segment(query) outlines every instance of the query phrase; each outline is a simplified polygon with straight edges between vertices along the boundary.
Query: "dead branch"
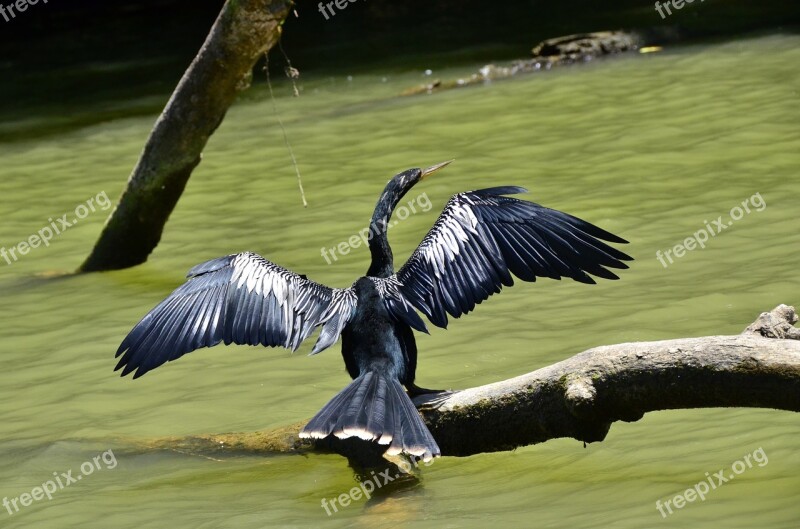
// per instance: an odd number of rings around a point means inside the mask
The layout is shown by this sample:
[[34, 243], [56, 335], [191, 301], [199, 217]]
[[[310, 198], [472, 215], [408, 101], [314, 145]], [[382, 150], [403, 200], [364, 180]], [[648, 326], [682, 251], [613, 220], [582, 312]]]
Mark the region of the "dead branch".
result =
[[279, 40], [282, 26], [292, 4], [291, 0], [227, 0], [205, 42], [179, 83], [153, 129], [138, 162], [116, 207], [107, 221], [96, 245], [78, 271], [86, 272], [127, 268], [144, 262], [160, 240], [163, 228], [182, 193], [193, 170], [200, 162], [203, 149], [239, 93], [249, 87], [255, 62]]
[[[793, 325], [798, 318], [793, 307], [781, 305], [763, 314], [740, 335], [717, 336], [619, 344], [593, 348], [558, 363], [515, 378], [455, 392], [435, 401], [418, 398], [416, 402], [444, 455], [463, 456], [484, 452], [507, 450], [556, 438], [571, 438], [588, 443], [602, 441], [615, 421], [638, 421], [645, 413], [659, 410], [718, 407], [758, 407], [800, 412], [800, 332]], [[268, 432], [219, 434], [179, 439], [160, 439], [146, 445], [151, 448], [167, 448], [203, 453], [249, 452], [267, 454], [333, 450], [354, 457], [354, 447], [362, 446], [364, 453], [374, 460], [374, 444], [352, 439], [346, 443], [331, 439], [315, 443], [299, 439], [297, 435], [304, 422]]]

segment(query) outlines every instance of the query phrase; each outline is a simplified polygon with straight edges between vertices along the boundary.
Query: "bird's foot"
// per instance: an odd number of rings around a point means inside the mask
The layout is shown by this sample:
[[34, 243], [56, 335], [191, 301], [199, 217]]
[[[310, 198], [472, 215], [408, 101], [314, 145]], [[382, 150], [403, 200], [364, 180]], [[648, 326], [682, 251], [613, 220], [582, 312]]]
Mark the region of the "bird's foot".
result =
[[413, 384], [407, 385], [406, 386], [408, 394], [412, 401], [417, 407], [432, 408], [436, 409], [442, 405], [455, 391], [451, 390], [435, 390], [419, 387]]
[[423, 388], [411, 383], [405, 385], [410, 398], [414, 398], [421, 395], [433, 394], [437, 394], [445, 392], [450, 390], [438, 390]]

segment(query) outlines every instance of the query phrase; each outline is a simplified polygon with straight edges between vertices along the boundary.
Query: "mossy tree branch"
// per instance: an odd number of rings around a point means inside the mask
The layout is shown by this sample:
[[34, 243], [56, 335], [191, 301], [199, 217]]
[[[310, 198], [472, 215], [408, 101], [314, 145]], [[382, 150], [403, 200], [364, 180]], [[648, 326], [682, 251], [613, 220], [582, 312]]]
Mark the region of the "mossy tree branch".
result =
[[[671, 409], [722, 407], [758, 407], [800, 412], [800, 331], [793, 326], [798, 318], [793, 307], [781, 305], [763, 314], [740, 335], [717, 336], [619, 344], [593, 348], [558, 363], [515, 378], [452, 393], [440, 398], [422, 397], [415, 400], [444, 455], [463, 456], [484, 452], [508, 450], [557, 438], [571, 438], [589, 443], [603, 440], [614, 421], [638, 421], [647, 412]], [[146, 445], [150, 448], [165, 448], [203, 454], [239, 452], [268, 454], [319, 451], [335, 451], [362, 461], [375, 462], [376, 445], [355, 439], [311, 441], [299, 439], [297, 434], [306, 421], [271, 431], [207, 435], [185, 438], [158, 439]]]
[[107, 221], [96, 245], [78, 271], [86, 272], [127, 268], [144, 262], [160, 240], [163, 228], [182, 193], [193, 170], [200, 162], [203, 149], [239, 93], [250, 86], [253, 68], [259, 58], [277, 42], [281, 34], [281, 27], [292, 6], [291, 0], [228, 0], [224, 5], [204, 44], [180, 81], [162, 113], [156, 122], [139, 160], [116, 207]]
[[660, 410], [717, 407], [757, 407], [800, 411], [800, 342], [765, 337], [763, 320], [774, 320], [791, 327], [790, 336], [784, 333], [781, 338], [796, 337], [797, 330], [790, 325], [798, 319], [791, 307], [780, 306], [771, 313], [765, 313], [740, 336], [719, 336], [621, 344], [593, 348], [561, 362], [516, 378], [458, 392], [441, 402], [437, 408], [423, 411], [427, 422], [444, 454], [461, 455], [503, 450], [563, 437], [589, 442], [603, 441], [613, 421], [638, 421], [645, 413]]

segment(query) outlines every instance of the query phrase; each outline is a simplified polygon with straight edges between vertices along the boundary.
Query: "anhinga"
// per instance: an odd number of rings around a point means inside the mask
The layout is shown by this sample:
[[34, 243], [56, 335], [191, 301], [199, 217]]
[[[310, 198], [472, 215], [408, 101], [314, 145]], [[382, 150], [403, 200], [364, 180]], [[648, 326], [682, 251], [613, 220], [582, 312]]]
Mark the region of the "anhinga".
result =
[[403, 172], [390, 179], [373, 212], [369, 245], [372, 261], [366, 275], [346, 289], [328, 288], [249, 252], [221, 257], [196, 266], [188, 272], [189, 280], [153, 309], [134, 327], [116, 351], [123, 376], [135, 371], [134, 378], [196, 349], [226, 343], [285, 347], [294, 350], [319, 326], [323, 326], [311, 354], [316, 354], [334, 344], [342, 335], [342, 353], [348, 373], [354, 380], [319, 411], [299, 435], [312, 438], [356, 437], [386, 445], [389, 453], [403, 452], [428, 459], [441, 454], [437, 444], [402, 386], [412, 395], [426, 391], [414, 385], [417, 353], [413, 330], [428, 332], [417, 311], [422, 312], [434, 325], [446, 328], [449, 315], [457, 318], [513, 282], [512, 275], [532, 283], [538, 276], [559, 279], [565, 276], [584, 283], [595, 283], [589, 274], [610, 280], [619, 278], [606, 268], [624, 269], [630, 257], [603, 242], [626, 243], [623, 239], [571, 215], [504, 195], [527, 192], [521, 187], [497, 187], [455, 194], [409, 260], [395, 273], [387, 233], [390, 217], [401, 198], [418, 182], [450, 162], [423, 169], [415, 168]]

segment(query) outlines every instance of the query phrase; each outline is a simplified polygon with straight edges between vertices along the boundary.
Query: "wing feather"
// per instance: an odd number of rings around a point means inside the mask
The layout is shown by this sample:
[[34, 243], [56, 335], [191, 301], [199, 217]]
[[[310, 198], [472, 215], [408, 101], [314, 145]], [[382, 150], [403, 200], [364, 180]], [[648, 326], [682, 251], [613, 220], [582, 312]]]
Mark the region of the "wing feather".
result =
[[435, 224], [406, 263], [395, 276], [405, 299], [424, 314], [437, 326], [447, 327], [448, 315], [457, 318], [471, 311], [489, 296], [514, 283], [513, 276], [532, 283], [538, 277], [557, 279], [568, 277], [580, 282], [595, 283], [593, 276], [609, 279], [619, 279], [609, 268], [626, 269], [629, 256], [605, 243], [627, 243], [623, 239], [579, 218], [529, 202], [502, 195], [526, 192], [524, 188], [505, 186], [457, 194], [450, 199]]
[[356, 297], [352, 289], [333, 289], [307, 279], [252, 253], [246, 252], [210, 260], [189, 270], [187, 281], [153, 309], [134, 327], [123, 341], [116, 354], [120, 359], [116, 369], [122, 369], [123, 376], [135, 371], [134, 379], [168, 361], [174, 360], [195, 349], [214, 346], [221, 342], [248, 345], [281, 346], [295, 350], [320, 324], [324, 328], [313, 351], [318, 352], [335, 343], [355, 309]]

